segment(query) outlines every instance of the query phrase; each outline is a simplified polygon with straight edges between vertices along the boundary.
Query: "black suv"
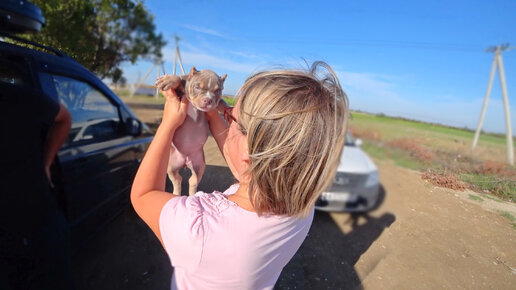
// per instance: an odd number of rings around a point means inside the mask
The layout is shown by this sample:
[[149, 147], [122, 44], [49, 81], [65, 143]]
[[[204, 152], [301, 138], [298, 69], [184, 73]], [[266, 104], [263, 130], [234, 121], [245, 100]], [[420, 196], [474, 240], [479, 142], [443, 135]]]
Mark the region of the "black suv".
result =
[[[108, 222], [129, 205], [129, 194], [132, 182], [141, 160], [152, 139], [153, 134], [103, 82], [80, 64], [60, 51], [27, 41], [23, 46], [14, 44], [7, 39], [17, 38], [4, 33], [0, 38], [0, 81], [21, 86], [28, 86], [43, 92], [62, 104], [69, 110], [72, 116], [71, 129], [67, 140], [60, 150], [52, 168], [55, 195], [69, 223], [72, 239], [72, 244], [75, 249], [100, 226]], [[15, 15], [7, 20], [23, 19], [24, 15]], [[17, 26], [15, 22], [12, 26], [14, 32], [23, 31], [24, 27], [16, 31]], [[6, 11], [0, 6], [0, 17], [5, 16]], [[35, 19], [31, 25], [37, 24], [38, 17], [28, 18]]]

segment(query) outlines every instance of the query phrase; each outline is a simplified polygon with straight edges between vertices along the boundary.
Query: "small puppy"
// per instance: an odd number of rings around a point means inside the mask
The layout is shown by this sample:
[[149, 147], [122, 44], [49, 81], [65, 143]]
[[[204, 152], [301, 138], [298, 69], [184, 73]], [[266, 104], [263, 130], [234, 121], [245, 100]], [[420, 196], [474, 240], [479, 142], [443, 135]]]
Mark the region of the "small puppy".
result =
[[171, 146], [171, 150], [168, 165], [167, 173], [173, 185], [173, 194], [177, 195], [181, 195], [181, 186], [182, 178], [179, 173], [180, 169], [186, 166], [191, 170], [192, 174], [189, 180], [189, 195], [193, 195], [196, 191], [205, 169], [205, 161], [203, 147], [208, 137], [209, 131], [209, 126], [204, 113], [218, 108], [222, 112], [228, 105], [221, 99], [224, 81], [228, 75], [219, 76], [214, 72], [210, 70], [197, 71], [193, 66], [188, 75], [179, 76], [173, 75], [166, 75], [159, 77], [156, 83], [156, 87], [161, 91], [165, 91], [173, 88], [179, 96], [187, 97], [189, 101], [186, 118], [183, 124], [176, 131]]

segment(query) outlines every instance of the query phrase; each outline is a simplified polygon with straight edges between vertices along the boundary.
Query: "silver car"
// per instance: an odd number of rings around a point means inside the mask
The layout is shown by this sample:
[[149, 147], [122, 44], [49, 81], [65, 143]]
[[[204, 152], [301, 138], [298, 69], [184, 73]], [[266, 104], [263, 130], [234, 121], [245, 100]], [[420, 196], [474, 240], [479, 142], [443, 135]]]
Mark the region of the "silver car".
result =
[[380, 188], [378, 169], [373, 162], [360, 147], [361, 143], [360, 139], [354, 140], [349, 132], [346, 136], [346, 141], [336, 176], [333, 183], [320, 197], [316, 203], [315, 209], [326, 211], [353, 212], [366, 212], [377, 208], [382, 200]]

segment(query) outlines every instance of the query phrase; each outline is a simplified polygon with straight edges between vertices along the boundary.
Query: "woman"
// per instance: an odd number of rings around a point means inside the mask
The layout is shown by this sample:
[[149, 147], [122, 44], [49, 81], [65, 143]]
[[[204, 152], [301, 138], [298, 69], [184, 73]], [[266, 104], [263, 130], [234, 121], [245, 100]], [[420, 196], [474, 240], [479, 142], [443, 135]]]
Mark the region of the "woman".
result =
[[[348, 110], [347, 98], [331, 68], [326, 63], [316, 62], [308, 72], [290, 70], [263, 72], [250, 77], [239, 91], [237, 105], [224, 113], [226, 121], [215, 112], [207, 113], [211, 131], [237, 183], [222, 193], [216, 191], [209, 194], [200, 192], [193, 196], [175, 196], [164, 191], [169, 148], [175, 130], [184, 120], [188, 103], [186, 98], [179, 99], [172, 89], [163, 93], [167, 99], [161, 123], [135, 178], [131, 194], [131, 200], [136, 211], [158, 237], [168, 254], [175, 269], [171, 289], [272, 289], [282, 270], [298, 249], [305, 238], [312, 222], [315, 202], [323, 190], [330, 185], [339, 162], [344, 140]], [[321, 75], [320, 68], [326, 69], [326, 73]]]

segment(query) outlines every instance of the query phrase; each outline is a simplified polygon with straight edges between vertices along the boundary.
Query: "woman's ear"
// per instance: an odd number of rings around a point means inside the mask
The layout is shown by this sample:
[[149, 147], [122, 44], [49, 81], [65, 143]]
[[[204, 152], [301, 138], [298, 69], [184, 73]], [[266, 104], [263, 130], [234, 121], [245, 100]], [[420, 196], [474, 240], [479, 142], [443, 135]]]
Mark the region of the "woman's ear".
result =
[[245, 150], [242, 151], [241, 159], [244, 172], [242, 176], [240, 176], [239, 182], [242, 184], [249, 184], [251, 179], [251, 175], [249, 171], [250, 167], [250, 161], [249, 152], [247, 148], [247, 143], [245, 147]]
[[243, 151], [242, 149], [242, 154], [241, 159], [248, 167], [250, 163], [249, 152], [248, 147], [246, 142], [243, 146], [244, 146]]

